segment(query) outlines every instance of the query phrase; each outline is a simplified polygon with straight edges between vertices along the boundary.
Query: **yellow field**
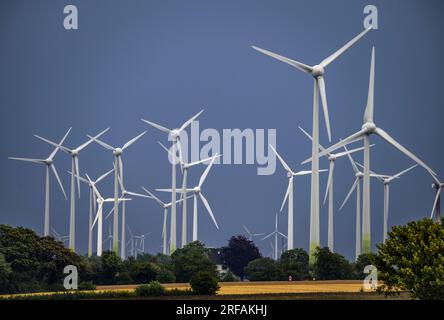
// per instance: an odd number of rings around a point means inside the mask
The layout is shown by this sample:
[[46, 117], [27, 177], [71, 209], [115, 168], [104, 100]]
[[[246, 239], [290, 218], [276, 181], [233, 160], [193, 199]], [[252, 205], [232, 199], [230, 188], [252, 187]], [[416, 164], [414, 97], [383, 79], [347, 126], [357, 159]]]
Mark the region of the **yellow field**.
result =
[[[220, 283], [219, 284], [221, 288], [217, 295], [234, 295], [257, 294], [293, 293], [324, 293], [347, 292], [360, 292], [363, 288], [363, 281], [342, 281], [315, 281], [273, 282], [242, 282]], [[122, 286], [98, 286], [97, 289], [102, 291], [111, 290], [134, 290], [135, 285], [124, 285]], [[179, 289], [189, 288], [189, 284], [165, 284], [164, 286], [168, 289], [178, 288]]]
[[[363, 281], [347, 280], [339, 280], [337, 281], [302, 281], [286, 282], [282, 281], [268, 282], [242, 282], [220, 283], [219, 282], [220, 288], [218, 295], [246, 295], [269, 294], [284, 294], [307, 293], [357, 293], [363, 290]], [[113, 286], [97, 286], [96, 291], [100, 292], [111, 291], [133, 291], [138, 285], [115, 285]], [[175, 289], [185, 289], [190, 287], [189, 284], [183, 283], [176, 283], [172, 284], [163, 284], [167, 290]], [[14, 295], [4, 295], [3, 297], [11, 296], [46, 295], [54, 294], [56, 292], [45, 292], [43, 293], [22, 294]]]

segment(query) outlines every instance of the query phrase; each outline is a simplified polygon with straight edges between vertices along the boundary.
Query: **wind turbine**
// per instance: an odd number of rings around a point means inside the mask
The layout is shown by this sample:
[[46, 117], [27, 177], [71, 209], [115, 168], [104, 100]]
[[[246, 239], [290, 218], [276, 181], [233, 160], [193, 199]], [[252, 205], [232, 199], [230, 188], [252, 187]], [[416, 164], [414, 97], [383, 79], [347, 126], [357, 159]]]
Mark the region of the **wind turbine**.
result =
[[[162, 236], [163, 244], [163, 252], [162, 252], [165, 256], [167, 253], [167, 224], [168, 210], [171, 206], [171, 202], [169, 203], [165, 203], [144, 187], [141, 188], [153, 199], [164, 209], [163, 220]], [[185, 199], [178, 199], [180, 200], [176, 200], [176, 204], [181, 202]]]
[[[361, 255], [362, 246], [363, 246], [361, 238], [361, 197], [360, 199], [361, 193], [361, 181], [364, 176], [364, 172], [360, 171], [352, 157], [350, 153], [347, 154], [356, 178], [354, 182], [346, 197], [338, 210], [341, 211], [344, 206], [347, 202], [354, 190], [356, 189], [356, 194], [357, 198], [356, 203], [356, 222], [355, 231], [356, 235], [355, 244], [355, 260]], [[389, 176], [379, 175], [372, 172], [369, 176], [379, 178], [386, 178]], [[342, 147], [348, 152], [347, 146]]]
[[[364, 149], [364, 147], [360, 147], [347, 151], [336, 153], [329, 153], [325, 155], [329, 162], [329, 172], [326, 190], [323, 203], [325, 204], [328, 195], [329, 202], [328, 200], [328, 246], [331, 252], [334, 252], [334, 222], [333, 203], [333, 199], [334, 195], [333, 190], [334, 168], [336, 159], [344, 156], [350, 154], [360, 151]], [[312, 138], [303, 128], [299, 126], [299, 128], [311, 141]], [[319, 143], [319, 150], [324, 152], [325, 148], [321, 145]], [[370, 147], [375, 146], [371, 145]]]
[[60, 147], [58, 146], [62, 145], [71, 130], [70, 127], [66, 133], [60, 141], [58, 145], [46, 159], [19, 158], [15, 157], [10, 157], [7, 159], [15, 160], [24, 161], [33, 163], [46, 165], [45, 191], [45, 205], [44, 228], [44, 236], [48, 236], [50, 231], [49, 222], [49, 198], [50, 194], [49, 177], [49, 169], [51, 169], [56, 179], [66, 200], [67, 197], [60, 179], [54, 164], [54, 158]]
[[118, 178], [119, 174], [123, 181], [123, 166], [122, 155], [125, 150], [143, 136], [147, 132], [145, 131], [128, 141], [121, 147], [114, 147], [94, 137], [89, 136], [87, 137], [91, 138], [100, 145], [105, 148], [113, 152], [115, 158], [114, 167], [118, 169], [114, 171], [114, 206], [113, 229], [113, 249], [115, 253], [118, 253], [118, 221], [118, 206], [119, 202], [118, 187]]
[[108, 242], [109, 242], [109, 251], [112, 251], [112, 243], [113, 238], [111, 230], [111, 223], [109, 223], [108, 226], [108, 235], [104, 242], [104, 244]]
[[[90, 190], [89, 195], [89, 209], [88, 232], [88, 257], [92, 257], [92, 230], [93, 216], [93, 212], [96, 212], [96, 205], [97, 203], [95, 193], [93, 190], [93, 185], [95, 185], [101, 181], [114, 171], [114, 169], [112, 169], [102, 175], [98, 178], [91, 184], [88, 180], [76, 174], [74, 175], [82, 182], [88, 184]], [[69, 174], [72, 174], [72, 171], [68, 171]]]
[[[198, 195], [207, 210], [215, 225], [217, 229], [219, 229], [218, 225], [210, 206], [207, 200], [204, 196], [201, 191], [202, 186], [213, 164], [218, 155], [217, 154], [211, 158], [211, 161], [201, 176], [199, 182], [197, 186], [193, 188], [182, 189], [178, 189], [175, 191], [182, 193], [193, 192], [193, 241], [196, 241], [198, 237], [198, 223], [197, 202]], [[156, 189], [156, 191], [167, 192], [172, 192], [172, 189]]]
[[318, 154], [322, 156], [348, 144], [359, 140], [364, 139], [364, 166], [363, 189], [363, 228], [362, 249], [363, 253], [369, 253], [371, 250], [371, 245], [370, 210], [370, 139], [370, 135], [375, 134], [403, 153], [428, 171], [433, 177], [437, 174], [427, 165], [415, 155], [399, 143], [384, 130], [376, 125], [373, 118], [374, 108], [374, 87], [375, 65], [375, 46], [372, 50], [370, 71], [368, 97], [364, 115], [362, 129]]
[[128, 224], [127, 226], [128, 230], [130, 234], [130, 238], [128, 242], [127, 241], [127, 245], [130, 244], [131, 244], [131, 256], [134, 257], [135, 257], [134, 252], [134, 236]]
[[[205, 162], [209, 161], [213, 158], [211, 157], [189, 163], [180, 157], [179, 160], [181, 166], [182, 172], [182, 188], [185, 192], [181, 193], [181, 199], [184, 199], [182, 206], [183, 211], [182, 214], [182, 247], [184, 247], [187, 243], [187, 191], [186, 193], [187, 187], [187, 182], [188, 170], [192, 167]], [[173, 153], [160, 142], [158, 142], [162, 148], [168, 152], [172, 159], [174, 159], [177, 157]], [[222, 155], [217, 155], [218, 158]]]
[[287, 236], [280, 232], [279, 233], [278, 226], [278, 213], [276, 213], [275, 220], [275, 226], [274, 231], [262, 238], [262, 240], [264, 240], [274, 235], [274, 247], [273, 245], [274, 253], [274, 260], [278, 260], [278, 237], [279, 235], [286, 239], [288, 239]]
[[145, 237], [151, 233], [152, 232], [148, 232], [148, 233], [136, 236], [133, 237], [136, 239], [140, 240], [139, 241], [139, 246], [141, 247], [137, 249], [137, 240], [136, 241], [136, 251], [138, 250], [142, 252], [143, 253], [145, 253]]
[[313, 138], [312, 149], [312, 160], [311, 193], [310, 228], [310, 264], [314, 263], [314, 253], [316, 248], [320, 246], [319, 215], [319, 160], [318, 156], [319, 132], [319, 95], [320, 93], [322, 104], [326, 127], [329, 140], [331, 142], [331, 134], [329, 117], [326, 94], [324, 77], [325, 69], [328, 65], [340, 56], [368, 32], [372, 28], [368, 28], [359, 34], [346, 44], [334, 53], [325, 59], [319, 64], [314, 66], [310, 66], [263, 49], [253, 46], [253, 49], [290, 65], [298, 70], [312, 75], [314, 79], [313, 102], [313, 121], [312, 134]]
[[[91, 226], [91, 231], [94, 227], [96, 223], [98, 224], [97, 231], [97, 256], [101, 256], [102, 254], [102, 244], [103, 238], [102, 236], [103, 230], [102, 231], [103, 226], [103, 204], [106, 202], [114, 202], [115, 200], [114, 198], [110, 198], [104, 199], [99, 192], [95, 184], [86, 173], [86, 176], [89, 182], [92, 187], [96, 197], [98, 205], [98, 208], [96, 216]], [[132, 199], [130, 199], [122, 198], [118, 198], [118, 202], [123, 201], [128, 201]]]
[[[312, 174], [312, 170], [304, 171], [294, 172], [279, 154], [271, 144], [269, 144], [270, 147], [274, 153], [275, 153], [286, 172], [287, 170], [288, 185], [284, 199], [281, 206], [280, 210], [281, 212], [288, 199], [288, 227], [287, 250], [293, 249], [293, 206], [293, 192], [294, 188], [293, 184], [293, 180], [295, 176], [300, 176]], [[319, 172], [324, 172], [328, 170], [319, 170]]]
[[[390, 183], [394, 180], [400, 178], [400, 176], [406, 173], [416, 167], [417, 167], [417, 164], [414, 165], [392, 176], [384, 177], [377, 177], [378, 180], [383, 183], [384, 189], [384, 214], [383, 235], [383, 242], [384, 244], [387, 238], [388, 226], [389, 201]], [[357, 163], [359, 166], [363, 168], [363, 166], [358, 163]], [[372, 171], [369, 172], [373, 173]]]
[[243, 228], [247, 233], [250, 241], [253, 241], [255, 236], [261, 236], [265, 234], [263, 233], [254, 233], [250, 232], [250, 230], [244, 225], [242, 225]]
[[440, 199], [442, 188], [444, 187], [444, 183], [440, 182], [437, 178], [433, 176], [434, 182], [432, 185], [432, 188], [437, 191], [435, 191], [436, 193], [434, 202], [431, 214], [431, 218], [434, 222], [441, 223], [440, 204]]
[[[75, 175], [77, 175], [77, 181], [78, 195], [80, 199], [80, 180], [79, 173], [80, 175], [79, 166], [79, 153], [90, 144], [94, 140], [91, 138], [76, 148], [70, 149], [64, 146], [58, 144], [48, 139], [42, 137], [38, 135], [33, 135], [37, 138], [53, 146], [58, 147], [67, 154], [71, 156], [71, 173], [70, 196], [70, 207], [69, 242], [69, 248], [75, 252]], [[108, 131], [109, 129], [108, 127], [93, 138], [98, 138]]]
[[[142, 121], [159, 130], [167, 134], [171, 137], [172, 141], [172, 154], [176, 155], [176, 145], [179, 153], [179, 158], [183, 160], [182, 153], [182, 149], [180, 143], [180, 134], [205, 110], [202, 110], [182, 124], [181, 128], [175, 129], [169, 129], [165, 127], [141, 118]], [[170, 251], [171, 253], [175, 251], [177, 247], [176, 232], [176, 161], [172, 161], [172, 186], [171, 201], [172, 205], [171, 214], [170, 239]]]

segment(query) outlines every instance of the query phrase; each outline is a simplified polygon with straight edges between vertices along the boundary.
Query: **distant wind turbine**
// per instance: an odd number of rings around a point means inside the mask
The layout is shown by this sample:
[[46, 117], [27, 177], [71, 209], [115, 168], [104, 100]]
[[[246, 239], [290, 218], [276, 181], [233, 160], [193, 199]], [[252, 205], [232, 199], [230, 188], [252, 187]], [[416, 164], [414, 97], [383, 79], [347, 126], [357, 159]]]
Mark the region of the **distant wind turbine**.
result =
[[264, 233], [254, 233], [249, 230], [245, 225], [242, 225], [243, 229], [245, 230], [248, 235], [248, 239], [251, 241], [255, 240], [254, 239], [254, 237], [265, 235]]
[[274, 247], [273, 245], [274, 253], [274, 260], [278, 260], [278, 237], [279, 235], [286, 239], [287, 239], [287, 236], [280, 232], [279, 233], [278, 226], [278, 213], [276, 213], [275, 220], [275, 226], [274, 231], [265, 236], [262, 240], [268, 239], [270, 237], [274, 235]]
[[44, 227], [44, 236], [48, 236], [50, 232], [49, 214], [49, 199], [50, 195], [49, 176], [49, 169], [51, 169], [53, 173], [56, 178], [62, 192], [66, 200], [67, 197], [59, 176], [55, 167], [53, 159], [60, 148], [59, 146], [62, 145], [72, 128], [69, 129], [49, 156], [45, 159], [20, 158], [14, 157], [9, 157], [9, 159], [14, 160], [24, 161], [33, 163], [46, 165], [45, 193], [45, 204]]

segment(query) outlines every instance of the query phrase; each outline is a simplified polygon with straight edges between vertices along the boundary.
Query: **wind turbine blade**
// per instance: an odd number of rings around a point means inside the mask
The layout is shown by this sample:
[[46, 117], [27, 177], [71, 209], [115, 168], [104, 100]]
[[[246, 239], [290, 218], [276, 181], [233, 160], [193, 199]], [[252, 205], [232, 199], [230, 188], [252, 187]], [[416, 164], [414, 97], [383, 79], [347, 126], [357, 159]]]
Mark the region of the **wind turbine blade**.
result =
[[105, 220], [107, 220], [114, 211], [114, 207], [111, 208], [111, 209], [105, 217]]
[[323, 76], [320, 76], [316, 78], [316, 80], [318, 84], [318, 88], [322, 103], [324, 116], [326, 127], [329, 142], [331, 142], [331, 134], [330, 123], [328, 107], [326, 94], [325, 83]]
[[91, 139], [106, 149], [111, 150], [113, 151], [115, 148], [108, 144], [100, 140], [99, 139], [89, 135], [86, 136]]
[[[322, 157], [340, 148], [356, 141], [362, 139], [363, 133], [364, 135], [363, 131], [359, 131], [342, 140], [332, 146], [329, 147], [323, 151], [319, 153], [319, 157]], [[307, 159], [301, 163], [304, 164], [311, 162], [311, 158]]]
[[357, 186], [357, 185], [359, 182], [359, 178], [356, 178], [355, 181], [352, 186], [344, 201], [343, 202], [340, 207], [339, 210], [342, 210], [343, 207], [346, 203]]
[[199, 182], [198, 186], [201, 187], [205, 180], [212, 166], [213, 165], [217, 155], [217, 153], [212, 159], [210, 163], [206, 168], [199, 180]]
[[[87, 146], [95, 140], [91, 138], [90, 137], [87, 141], [78, 147], [77, 146], [77, 151], [81, 151]], [[98, 138], [108, 131], [109, 131], [110, 128], [107, 128], [95, 136], [93, 137], [96, 139]]]
[[369, 122], [373, 122], [374, 102], [374, 88], [375, 66], [375, 47], [373, 47], [372, 50], [371, 61], [370, 72], [369, 81], [368, 98], [366, 108], [364, 113], [364, 117], [363, 119], [364, 123]]
[[209, 204], [207, 200], [203, 195], [202, 193], [199, 193], [200, 198], [202, 201], [207, 210], [211, 217], [217, 229], [219, 229], [219, 227], [213, 213]]
[[136, 193], [134, 192], [126, 191], [126, 195], [127, 193], [128, 195], [138, 197], [151, 199], [151, 197], [147, 195]]
[[123, 170], [123, 166], [122, 157], [120, 157], [122, 156], [118, 157], [118, 162], [119, 168], [117, 176], [122, 176]]
[[[307, 132], [300, 126], [297, 127], [312, 141], [312, 136]], [[320, 143], [319, 146], [320, 151], [324, 151], [325, 149]]]
[[93, 222], [91, 226], [91, 230], [93, 229], [95, 225], [98, 220], [99, 216], [99, 213], [102, 209], [103, 203], [101, 202], [100, 201], [97, 213]]
[[245, 225], [242, 225], [242, 226], [249, 236], [251, 233]]
[[[209, 157], [207, 158], [206, 158], [196, 161], [192, 162], [188, 164], [188, 167], [190, 167], [203, 163], [210, 161], [213, 157]], [[218, 154], [214, 156], [216, 158], [218, 158], [222, 156], [221, 154]]]
[[183, 124], [180, 128], [179, 131], [182, 131], [192, 123], [196, 118], [200, 116], [200, 114], [205, 110], [203, 109], [200, 111], [195, 115], [189, 119], [185, 122]]
[[286, 239], [288, 239], [288, 237], [284, 234], [280, 232], [277, 233]]
[[35, 163], [40, 164], [45, 164], [45, 160], [41, 159], [24, 158], [12, 157], [8, 157], [8, 159], [13, 160], [23, 161]]
[[252, 48], [264, 54], [274, 58], [278, 60], [288, 64], [294, 67], [303, 72], [311, 74], [311, 73], [313, 69], [309, 66], [300, 62], [287, 58], [283, 56], [261, 48], [254, 46], [252, 46]]
[[280, 209], [280, 211], [282, 211], [285, 204], [288, 198], [290, 191], [290, 190], [292, 186], [291, 180], [289, 180], [286, 192], [282, 203]]
[[96, 195], [97, 198], [102, 199], [103, 199], [103, 198], [96, 187], [95, 183], [93, 182], [92, 181], [88, 175], [89, 174], [85, 174], [89, 182], [90, 186], [92, 186], [93, 190]]
[[[123, 184], [120, 174], [117, 175], [119, 185], [121, 189], [122, 193], [126, 191]], [[113, 163], [114, 167], [115, 167], [115, 166]]]
[[160, 146], [173, 158], [174, 161], [176, 158], [176, 156], [172, 153], [170, 149], [168, 149], [165, 145], [164, 146], [161, 142], [157, 141]]
[[[81, 182], [89, 184], [89, 181], [86, 179], [85, 179], [77, 174], [74, 174], [74, 175], [77, 179], [78, 177]], [[71, 176], [73, 173], [71, 171], [67, 170], [67, 171]]]
[[147, 131], [145, 131], [143, 132], [127, 142], [126, 142], [122, 148], [122, 150], [124, 150], [130, 146], [134, 143], [144, 135], [145, 135]]
[[70, 127], [66, 133], [63, 137], [58, 144], [58, 145], [54, 150], [48, 158], [52, 160], [58, 151], [60, 147], [58, 146], [61, 146], [70, 132], [72, 128]]
[[421, 166], [427, 170], [430, 174], [435, 175], [437, 174], [428, 166], [411, 152], [401, 145], [386, 132], [382, 129], [380, 128], [376, 128], [375, 131], [376, 134], [403, 153]]
[[275, 154], [278, 158], [280, 162], [286, 171], [292, 173], [292, 171], [290, 167], [288, 165], [275, 149], [270, 143], [269, 145], [270, 147]]
[[54, 164], [51, 164], [50, 166], [57, 180], [63, 194], [66, 200], [67, 200], [67, 197], [64, 189], [59, 176], [55, 167]]
[[431, 219], [433, 219], [435, 211], [436, 211], [436, 207], [437, 207], [440, 196], [441, 190], [441, 189], [440, 187], [437, 191], [436, 189], [436, 195], [434, 201], [434, 203], [432, 209], [431, 215]]
[[144, 122], [161, 131], [169, 134], [171, 131], [171, 130], [167, 128], [153, 122], [151, 122], [147, 120], [143, 119], [140, 119]]
[[261, 240], [265, 240], [269, 238], [270, 237], [276, 233], [274, 231], [272, 232], [266, 236], [261, 239]]
[[[335, 152], [335, 157], [338, 158], [346, 155], [355, 153], [356, 152], [361, 151], [365, 149], [365, 147], [361, 147], [357, 148], [351, 149], [350, 150], [342, 152], [336, 153]], [[375, 145], [373, 144], [371, 145], [369, 146], [371, 147]]]
[[36, 134], [34, 134], [34, 138], [35, 137], [53, 146], [57, 148], [63, 149], [61, 150], [67, 153], [70, 153], [71, 150], [63, 146], [59, 145], [56, 143], [48, 139], [42, 137]]
[[360, 171], [357, 167], [355, 162], [352, 157], [350, 152], [348, 152], [348, 150], [346, 146], [344, 146], [344, 148], [348, 153], [346, 154], [352, 166], [353, 170], [355, 174], [359, 173]]
[[[179, 162], [182, 163], [183, 163], [183, 159], [182, 148], [180, 139], [177, 139], [176, 143], [178, 152], [179, 154]], [[184, 166], [180, 165], [181, 172], [183, 172], [183, 167]], [[176, 157], [172, 158], [175, 160], [176, 160]]]
[[97, 183], [104, 179], [105, 178], [115, 170], [113, 169], [109, 170], [109, 171], [105, 173], [96, 180], [95, 183]]
[[141, 188], [148, 194], [148, 195], [162, 206], [166, 205], [163, 203], [165, 202], [163, 202], [157, 197], [152, 193], [144, 187]]
[[332, 183], [332, 179], [334, 168], [334, 161], [330, 161], [329, 169], [329, 173], [327, 182], [325, 194], [323, 204], [324, 202], [324, 206], [325, 205], [328, 193], [329, 193], [330, 184]]
[[319, 64], [325, 68], [326, 67], [332, 62], [335, 60], [352, 46], [369, 31], [373, 28], [367, 28], [351, 40], [338, 50], [334, 53], [325, 59]]
[[390, 181], [394, 179], [399, 177], [404, 174], [416, 167], [419, 165], [417, 164], [414, 165], [400, 172], [389, 178], [390, 180]]

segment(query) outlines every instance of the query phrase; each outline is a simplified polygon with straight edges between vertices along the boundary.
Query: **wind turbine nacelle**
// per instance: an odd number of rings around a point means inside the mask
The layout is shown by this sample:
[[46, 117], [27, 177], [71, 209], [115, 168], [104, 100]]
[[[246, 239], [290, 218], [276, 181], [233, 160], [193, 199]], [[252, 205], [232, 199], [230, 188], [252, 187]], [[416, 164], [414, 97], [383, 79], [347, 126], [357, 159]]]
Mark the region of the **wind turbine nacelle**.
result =
[[176, 138], [180, 136], [180, 130], [178, 129], [172, 129], [170, 133], [172, 138]]
[[315, 65], [312, 69], [312, 75], [315, 77], [323, 76], [325, 72], [324, 68], [320, 65]]
[[354, 175], [358, 178], [363, 178], [364, 176], [365, 175], [361, 172], [359, 172]]
[[376, 127], [375, 123], [373, 122], [367, 122], [365, 123], [364, 123], [362, 127], [362, 131], [363, 131], [368, 134], [373, 133], [375, 131]]
[[201, 192], [201, 189], [199, 187], [195, 187], [193, 190], [195, 194], [196, 193], [197, 194]]
[[79, 151], [75, 149], [71, 151], [71, 155], [74, 157], [78, 155], [79, 153]]
[[120, 156], [122, 153], [123, 152], [121, 148], [116, 148], [115, 150], [114, 148], [113, 154], [116, 156]]

